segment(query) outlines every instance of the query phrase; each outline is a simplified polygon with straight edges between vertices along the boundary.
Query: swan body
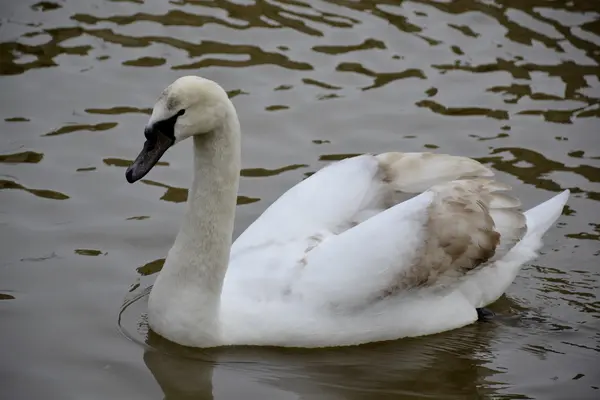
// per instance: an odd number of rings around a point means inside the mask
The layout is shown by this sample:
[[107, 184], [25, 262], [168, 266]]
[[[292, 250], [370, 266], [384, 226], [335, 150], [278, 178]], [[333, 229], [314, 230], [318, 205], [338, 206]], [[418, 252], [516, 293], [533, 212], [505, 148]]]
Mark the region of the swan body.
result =
[[177, 79], [159, 97], [145, 131], [145, 147], [126, 173], [130, 183], [142, 178], [170, 146], [192, 136], [194, 147], [194, 175], [184, 221], [149, 296], [148, 323], [156, 333], [184, 346], [205, 347], [228, 345], [260, 345], [304, 347], [341, 346], [431, 334], [461, 327], [477, 321], [477, 309], [496, 301], [512, 283], [523, 264], [536, 258], [544, 233], [555, 223], [570, 195], [567, 190], [525, 212], [519, 211], [520, 201], [508, 194], [509, 186], [493, 180], [493, 171], [473, 159], [442, 154], [394, 152], [353, 157], [329, 165], [288, 190], [232, 243], [232, 236], [240, 169], [240, 128], [235, 109], [220, 85], [201, 77], [189, 76]]

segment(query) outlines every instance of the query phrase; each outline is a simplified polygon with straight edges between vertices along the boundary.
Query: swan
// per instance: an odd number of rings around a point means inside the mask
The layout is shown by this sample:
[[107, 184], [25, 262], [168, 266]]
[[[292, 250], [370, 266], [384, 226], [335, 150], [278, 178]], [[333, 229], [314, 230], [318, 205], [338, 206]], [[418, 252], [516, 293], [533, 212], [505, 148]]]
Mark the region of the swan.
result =
[[144, 177], [171, 146], [192, 137], [194, 156], [194, 174], [183, 222], [148, 298], [148, 326], [162, 337], [181, 345], [201, 348], [234, 345], [309, 347], [345, 346], [438, 333], [471, 324], [478, 320], [478, 310], [498, 299], [514, 280], [522, 265], [536, 257], [544, 234], [561, 214], [570, 194], [567, 190], [525, 212], [519, 210], [520, 201], [506, 193], [511, 187], [492, 179], [493, 171], [473, 159], [443, 154], [390, 152], [376, 155], [366, 154], [332, 163], [288, 190], [232, 243], [232, 236], [241, 163], [240, 124], [234, 106], [219, 83], [197, 76], [181, 76], [160, 94], [145, 129], [144, 147], [125, 173], [130, 184]]

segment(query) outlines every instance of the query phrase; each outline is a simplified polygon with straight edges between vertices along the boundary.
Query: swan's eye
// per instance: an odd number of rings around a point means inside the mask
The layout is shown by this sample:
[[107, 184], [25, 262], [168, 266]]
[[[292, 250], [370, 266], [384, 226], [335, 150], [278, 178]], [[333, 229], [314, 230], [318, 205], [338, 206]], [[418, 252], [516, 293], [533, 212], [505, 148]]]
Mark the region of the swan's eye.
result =
[[[185, 109], [180, 109], [176, 114], [169, 118], [155, 123], [155, 128], [161, 131], [165, 135], [171, 138], [174, 138], [174, 128], [177, 120], [179, 116], [185, 114]], [[145, 136], [148, 138], [148, 135]]]

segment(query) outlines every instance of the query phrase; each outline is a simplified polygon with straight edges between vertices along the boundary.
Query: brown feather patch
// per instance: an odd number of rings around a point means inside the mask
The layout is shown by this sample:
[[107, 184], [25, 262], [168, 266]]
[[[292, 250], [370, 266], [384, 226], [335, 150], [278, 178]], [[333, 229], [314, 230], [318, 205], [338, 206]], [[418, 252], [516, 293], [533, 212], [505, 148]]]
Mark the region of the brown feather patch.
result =
[[419, 251], [419, 256], [408, 270], [404, 270], [397, 278], [393, 285], [384, 291], [384, 296], [388, 296], [400, 290], [435, 285], [443, 278], [456, 279], [481, 266], [485, 265], [495, 254], [500, 242], [500, 234], [495, 228], [495, 224], [490, 213], [490, 203], [494, 201], [494, 196], [489, 189], [491, 181], [480, 179], [459, 180], [436, 186], [430, 189], [436, 194], [429, 208], [429, 216], [426, 227], [427, 239]]

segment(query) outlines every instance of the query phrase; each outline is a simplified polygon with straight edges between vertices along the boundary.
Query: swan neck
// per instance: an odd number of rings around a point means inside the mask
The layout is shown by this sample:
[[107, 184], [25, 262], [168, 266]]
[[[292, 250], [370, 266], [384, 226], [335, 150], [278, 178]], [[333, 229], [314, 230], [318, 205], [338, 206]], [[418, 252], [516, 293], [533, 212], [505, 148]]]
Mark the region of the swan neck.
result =
[[233, 230], [240, 170], [240, 136], [239, 123], [232, 105], [231, 115], [224, 124], [212, 132], [193, 136], [194, 158], [194, 173], [193, 182], [188, 194], [187, 209], [179, 232], [150, 294], [148, 309], [151, 328], [166, 338], [181, 344], [212, 346], [220, 342], [220, 329], [219, 318], [221, 290], [228, 265]]
[[[220, 291], [228, 263], [233, 231], [240, 169], [239, 131], [234, 129], [236, 124], [226, 124], [221, 128], [207, 134], [194, 136], [194, 177], [188, 196], [187, 208], [181, 229], [176, 239], [175, 245], [181, 246], [181, 251], [187, 253], [186, 262], [181, 266], [190, 270], [185, 276], [200, 278], [205, 285], [210, 285], [211, 291]], [[193, 285], [199, 285], [194, 280]]]

